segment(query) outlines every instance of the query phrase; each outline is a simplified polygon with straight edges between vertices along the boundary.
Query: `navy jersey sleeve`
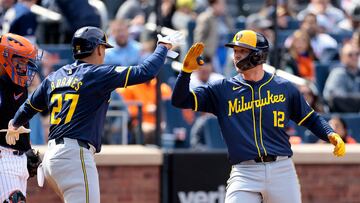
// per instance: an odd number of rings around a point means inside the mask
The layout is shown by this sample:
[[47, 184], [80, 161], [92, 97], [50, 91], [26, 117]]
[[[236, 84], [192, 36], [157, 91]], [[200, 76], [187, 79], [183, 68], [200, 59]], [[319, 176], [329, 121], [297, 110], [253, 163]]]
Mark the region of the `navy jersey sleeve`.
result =
[[181, 72], [178, 77], [176, 82], [172, 96], [172, 104], [179, 108], [190, 108], [195, 111], [199, 111], [212, 113], [216, 114], [214, 106], [215, 106], [215, 94], [213, 94], [213, 90], [211, 84], [210, 86], [206, 86], [195, 88], [194, 90], [190, 90], [189, 86], [190, 80], [190, 74], [185, 72]]
[[307, 127], [312, 133], [318, 137], [323, 140], [328, 141], [328, 135], [333, 132], [333, 130], [325, 120], [316, 112], [310, 107], [298, 89], [291, 84], [289, 82], [289, 88], [291, 96], [291, 104], [290, 102], [291, 113], [290, 118], [298, 124]]
[[48, 80], [46, 78], [41, 84], [33, 93], [30, 97], [19, 109], [16, 113], [14, 117], [13, 125], [17, 127], [24, 125], [26, 123], [37, 113], [47, 109], [47, 85]]
[[139, 84], [150, 80], [156, 76], [159, 72], [165, 61], [167, 52], [167, 48], [163, 45], [159, 45], [156, 49], [153, 54], [148, 57], [141, 65], [125, 67], [121, 66], [105, 65], [98, 66], [94, 72], [93, 71], [94, 77], [101, 77], [101, 79], [97, 78], [97, 85], [103, 87], [104, 90], [109, 90], [111, 91], [119, 87], [126, 87], [132, 85]]

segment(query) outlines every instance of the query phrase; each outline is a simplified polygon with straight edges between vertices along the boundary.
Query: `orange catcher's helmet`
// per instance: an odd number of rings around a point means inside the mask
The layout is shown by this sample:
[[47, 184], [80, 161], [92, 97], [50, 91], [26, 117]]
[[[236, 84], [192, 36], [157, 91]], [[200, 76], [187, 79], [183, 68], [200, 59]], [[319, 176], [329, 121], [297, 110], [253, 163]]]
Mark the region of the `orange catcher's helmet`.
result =
[[37, 48], [26, 38], [15, 34], [8, 33], [0, 36], [0, 68], [3, 68], [12, 81], [19, 86], [26, 87], [30, 85], [35, 75], [38, 70], [36, 63], [39, 60]]

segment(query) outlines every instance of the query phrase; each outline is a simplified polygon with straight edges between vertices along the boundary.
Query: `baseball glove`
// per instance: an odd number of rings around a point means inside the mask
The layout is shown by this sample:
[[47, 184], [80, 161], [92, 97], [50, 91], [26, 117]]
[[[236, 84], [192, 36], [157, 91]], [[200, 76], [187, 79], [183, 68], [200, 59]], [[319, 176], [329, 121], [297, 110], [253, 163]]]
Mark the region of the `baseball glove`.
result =
[[39, 165], [40, 165], [42, 161], [39, 154], [39, 151], [34, 152], [36, 151], [33, 149], [28, 149], [30, 150], [26, 151], [27, 161], [27, 167], [29, 175], [30, 178], [35, 176], [36, 174], [37, 176], [37, 169]]

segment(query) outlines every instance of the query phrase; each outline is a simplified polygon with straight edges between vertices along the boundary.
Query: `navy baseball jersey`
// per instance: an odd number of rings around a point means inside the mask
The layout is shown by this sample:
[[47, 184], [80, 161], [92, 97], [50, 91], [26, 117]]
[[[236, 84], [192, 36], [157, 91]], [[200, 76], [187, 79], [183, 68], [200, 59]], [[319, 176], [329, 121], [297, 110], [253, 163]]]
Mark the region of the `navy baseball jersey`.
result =
[[164, 45], [159, 45], [151, 56], [146, 59], [142, 65], [126, 67], [110, 65], [95, 65], [77, 61], [70, 65], [66, 65], [49, 75], [36, 90], [31, 96], [29, 100], [25, 102], [15, 116], [14, 121], [14, 126], [20, 126], [36, 113], [48, 108], [50, 112], [50, 130], [49, 139], [55, 139], [60, 137], [64, 137], [82, 140], [95, 146], [97, 152], [101, 151], [101, 139], [105, 118], [109, 103], [111, 91], [119, 87], [124, 87], [141, 83], [149, 80], [156, 76], [164, 62], [167, 53], [167, 49]]
[[320, 117], [307, 103], [297, 88], [288, 81], [273, 74], [265, 72], [264, 77], [258, 82], [246, 81], [239, 75], [229, 79], [218, 80], [206, 86], [199, 87], [189, 92], [189, 86], [190, 74], [183, 72], [179, 76], [172, 97], [172, 102], [175, 106], [185, 108], [191, 108], [196, 111], [200, 111], [212, 113], [217, 116], [224, 139], [228, 147], [230, 161], [234, 164], [242, 161], [254, 159], [263, 155], [292, 156], [292, 152], [288, 136], [285, 131], [291, 119], [299, 125], [304, 125], [322, 139], [327, 140], [327, 135], [333, 131], [325, 120]]

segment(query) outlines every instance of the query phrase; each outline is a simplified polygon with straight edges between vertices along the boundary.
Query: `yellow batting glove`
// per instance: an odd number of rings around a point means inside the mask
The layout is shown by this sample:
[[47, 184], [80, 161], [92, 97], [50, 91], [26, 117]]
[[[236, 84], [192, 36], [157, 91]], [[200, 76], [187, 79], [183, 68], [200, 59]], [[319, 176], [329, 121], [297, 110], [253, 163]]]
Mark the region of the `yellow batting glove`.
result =
[[191, 73], [199, 68], [199, 65], [203, 65], [204, 63], [204, 62], [200, 57], [204, 49], [204, 44], [200, 42], [193, 44], [192, 46], [187, 53], [183, 61], [183, 66], [182, 71], [189, 73]]
[[340, 157], [344, 156], [346, 152], [345, 145], [345, 144], [341, 137], [337, 133], [333, 133], [328, 136], [328, 137], [330, 141], [335, 147], [333, 153], [335, 156]]

